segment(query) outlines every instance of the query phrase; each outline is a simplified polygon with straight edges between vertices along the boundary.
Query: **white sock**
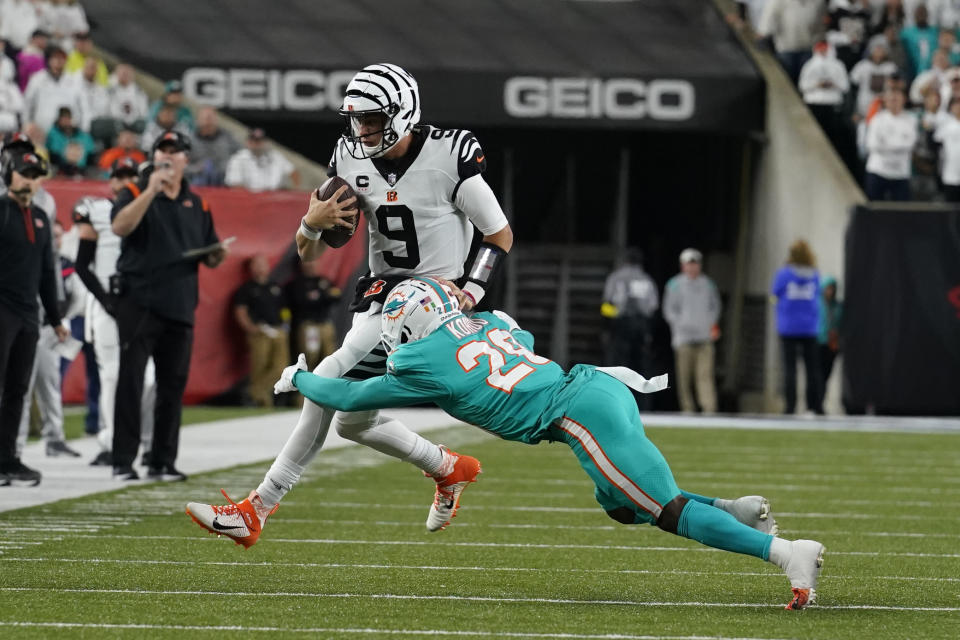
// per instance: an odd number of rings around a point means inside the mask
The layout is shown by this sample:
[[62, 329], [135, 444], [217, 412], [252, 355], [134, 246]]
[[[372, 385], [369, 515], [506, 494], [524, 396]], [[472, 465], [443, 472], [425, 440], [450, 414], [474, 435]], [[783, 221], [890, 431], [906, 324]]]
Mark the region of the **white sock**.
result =
[[275, 461], [265, 476], [264, 480], [256, 490], [262, 501], [265, 508], [270, 509], [277, 504], [299, 479], [303, 471], [304, 467], [293, 462], [281, 455]]
[[730, 513], [730, 507], [734, 501], [728, 499], [716, 498], [714, 501], [713, 506], [723, 510]]
[[771, 543], [769, 552], [768, 561], [785, 570], [792, 554], [792, 546], [791, 541], [783, 539], [775, 536]]
[[413, 449], [410, 454], [402, 459], [413, 464], [431, 476], [437, 476], [442, 469], [444, 460], [442, 449], [437, 445], [423, 438], [418, 436]]

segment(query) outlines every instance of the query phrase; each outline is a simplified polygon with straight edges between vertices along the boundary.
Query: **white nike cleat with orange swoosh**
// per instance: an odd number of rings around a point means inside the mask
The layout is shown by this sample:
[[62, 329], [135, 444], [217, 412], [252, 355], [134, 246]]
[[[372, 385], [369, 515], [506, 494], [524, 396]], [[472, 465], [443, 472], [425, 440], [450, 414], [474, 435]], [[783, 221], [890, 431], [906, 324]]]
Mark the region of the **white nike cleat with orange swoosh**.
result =
[[[249, 548], [258, 541], [265, 519], [279, 508], [279, 504], [268, 511], [264, 509], [258, 510], [252, 502], [261, 500], [254, 490], [243, 502], [235, 503], [221, 488], [221, 491], [230, 504], [226, 505], [212, 505], [192, 502], [187, 504], [186, 511], [193, 521], [211, 533], [219, 536], [223, 535], [233, 539], [236, 544]], [[258, 511], [266, 512], [258, 516]]]

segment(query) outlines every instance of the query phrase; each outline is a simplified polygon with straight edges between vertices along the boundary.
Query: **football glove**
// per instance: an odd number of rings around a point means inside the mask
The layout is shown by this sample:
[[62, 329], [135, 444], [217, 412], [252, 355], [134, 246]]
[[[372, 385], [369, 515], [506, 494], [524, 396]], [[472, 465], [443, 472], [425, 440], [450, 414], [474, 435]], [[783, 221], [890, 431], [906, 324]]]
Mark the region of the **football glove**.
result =
[[285, 368], [282, 373], [280, 379], [274, 384], [274, 394], [278, 394], [297, 390], [292, 379], [298, 371], [307, 371], [307, 365], [304, 353], [300, 353], [296, 363]]

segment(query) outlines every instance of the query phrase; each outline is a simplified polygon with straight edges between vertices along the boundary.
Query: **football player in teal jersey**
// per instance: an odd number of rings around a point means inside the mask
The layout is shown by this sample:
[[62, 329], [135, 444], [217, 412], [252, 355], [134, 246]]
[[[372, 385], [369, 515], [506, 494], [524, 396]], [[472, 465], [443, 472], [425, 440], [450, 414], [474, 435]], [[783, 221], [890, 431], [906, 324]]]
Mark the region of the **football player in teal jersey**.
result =
[[[793, 596], [786, 608], [799, 610], [814, 600], [824, 546], [812, 540], [789, 541], [779, 537], [767, 501], [758, 495], [732, 500], [705, 497], [680, 490], [664, 457], [646, 435], [629, 385], [643, 392], [662, 387], [658, 380], [648, 381], [628, 369], [577, 365], [567, 372], [554, 362], [533, 352], [533, 337], [502, 312], [463, 314], [452, 291], [437, 279], [411, 277], [393, 288], [382, 309], [382, 341], [389, 355], [386, 374], [362, 381], [323, 377], [307, 372], [304, 358], [287, 368], [275, 388], [278, 393], [296, 389], [315, 403], [346, 412], [434, 402], [451, 415], [506, 439], [533, 444], [543, 440], [565, 442], [594, 482], [596, 499], [610, 517], [624, 524], [653, 524], [664, 530], [720, 549], [751, 555], [771, 562], [784, 569], [791, 582]], [[268, 514], [257, 514], [248, 501], [223, 507], [190, 503], [188, 513], [209, 530], [236, 538], [258, 532]], [[460, 495], [475, 475], [436, 499], [451, 499], [455, 515]]]

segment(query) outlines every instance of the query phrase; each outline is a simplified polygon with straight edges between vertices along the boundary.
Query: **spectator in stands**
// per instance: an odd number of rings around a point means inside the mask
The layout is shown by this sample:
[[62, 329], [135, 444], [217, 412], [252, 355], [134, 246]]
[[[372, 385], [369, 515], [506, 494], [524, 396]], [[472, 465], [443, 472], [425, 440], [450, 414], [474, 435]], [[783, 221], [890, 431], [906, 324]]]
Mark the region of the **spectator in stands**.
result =
[[246, 335], [250, 365], [249, 395], [257, 406], [273, 407], [273, 384], [287, 364], [289, 350], [288, 343], [289, 337], [282, 316], [287, 305], [282, 288], [270, 279], [270, 265], [265, 255], [257, 254], [248, 259], [247, 266], [250, 279], [239, 288], [234, 297], [234, 317]]
[[89, 32], [90, 28], [84, 9], [76, 0], [54, 0], [48, 13], [47, 24], [52, 35], [65, 49], [72, 49], [74, 45], [72, 34]]
[[837, 57], [844, 65], [849, 71], [862, 56], [868, 36], [871, 18], [873, 13], [868, 0], [831, 0], [828, 5], [828, 39], [834, 46]]
[[82, 120], [82, 106], [74, 85], [64, 72], [66, 53], [59, 46], [49, 45], [45, 53], [47, 67], [33, 75], [25, 91], [26, 115], [28, 121], [34, 122], [45, 131], [49, 130], [56, 120], [61, 107], [68, 107], [72, 114]]
[[947, 83], [946, 73], [950, 67], [949, 56], [948, 52], [942, 49], [937, 49], [932, 56], [932, 64], [931, 68], [919, 74], [910, 85], [909, 98], [911, 103], [919, 105], [924, 103], [924, 97], [925, 93], [929, 88], [938, 91]]
[[[643, 255], [639, 248], [630, 248], [626, 253], [617, 268], [608, 275], [605, 281], [601, 314], [605, 320], [605, 329], [603, 337], [605, 344], [604, 364], [610, 366], [626, 366], [644, 375], [650, 375], [652, 355], [653, 317], [660, 304], [657, 284], [643, 269]], [[649, 394], [634, 393], [637, 403], [642, 410], [648, 410], [651, 405]]]
[[291, 310], [291, 323], [297, 352], [305, 354], [311, 370], [324, 358], [333, 353], [338, 348], [338, 343], [332, 313], [341, 296], [341, 290], [335, 286], [326, 278], [319, 274], [316, 261], [300, 261], [300, 271], [287, 287], [287, 297]]
[[908, 55], [903, 42], [899, 36], [899, 32], [894, 26], [889, 26], [886, 30], [872, 37], [867, 44], [866, 50], [869, 51], [871, 44], [878, 41], [886, 44], [888, 51], [888, 59], [895, 64], [900, 73], [905, 75], [909, 73], [910, 68]]
[[91, 136], [77, 126], [69, 107], [61, 107], [57, 120], [47, 135], [47, 146], [50, 153], [52, 164], [56, 166], [59, 174], [66, 175], [82, 175], [87, 165], [88, 160], [95, 150], [95, 145]]
[[109, 95], [106, 87], [97, 81], [98, 65], [102, 63], [97, 56], [88, 56], [80, 71], [71, 73], [70, 78], [73, 83], [82, 107], [82, 118], [79, 123], [79, 127], [85, 131], [93, 133], [92, 123], [97, 120], [109, 117]]
[[139, 149], [139, 138], [136, 132], [127, 127], [123, 127], [117, 135], [115, 145], [101, 153], [98, 162], [98, 166], [104, 170], [106, 176], [110, 175], [115, 163], [125, 158], [131, 158], [137, 166], [146, 160], [145, 154]]
[[88, 31], [74, 34], [74, 49], [70, 53], [67, 59], [66, 66], [66, 70], [69, 74], [83, 69], [88, 59], [96, 58], [96, 66], [95, 81], [102, 86], [106, 87], [108, 83], [109, 75], [107, 68], [103, 61], [99, 59], [94, 50], [93, 42]]
[[276, 149], [271, 148], [262, 129], [256, 128], [250, 131], [247, 141], [247, 148], [239, 151], [230, 158], [227, 164], [225, 181], [228, 186], [244, 187], [252, 191], [276, 190], [283, 188], [288, 177], [293, 188], [298, 188], [300, 181], [299, 174], [291, 163]]
[[941, 178], [944, 189], [944, 195], [947, 202], [954, 203], [960, 202], [960, 97], [954, 97], [951, 102], [949, 108], [949, 114], [935, 131], [934, 140], [941, 144]]
[[858, 87], [855, 112], [860, 118], [864, 117], [871, 104], [883, 91], [885, 79], [897, 71], [895, 64], [888, 59], [888, 52], [886, 44], [882, 41], [873, 41], [870, 45], [868, 57], [858, 62], [850, 72], [850, 82]]
[[25, 47], [32, 33], [42, 26], [44, 7], [30, 0], [5, 0], [0, 6], [0, 38], [11, 44], [16, 50]]
[[903, 201], [910, 200], [910, 184], [912, 152], [917, 140], [917, 123], [914, 115], [904, 110], [906, 98], [903, 88], [889, 89], [885, 95], [886, 108], [878, 113], [867, 125], [866, 138], [868, 157], [866, 167], [865, 192], [869, 200], [886, 200]]
[[906, 19], [907, 13], [902, 0], [886, 0], [883, 6], [875, 17], [871, 30], [871, 34], [884, 34], [889, 32], [892, 36], [890, 39], [898, 38], [900, 32], [906, 24]]
[[939, 32], [937, 50], [942, 50], [947, 52], [950, 65], [953, 66], [960, 64], [960, 47], [957, 42], [957, 33], [953, 29], [941, 28]]
[[157, 100], [150, 106], [149, 119], [154, 121], [162, 107], [168, 106], [173, 108], [176, 123], [182, 127], [180, 129], [191, 135], [194, 128], [194, 121], [192, 113], [189, 108], [183, 102], [183, 91], [182, 82], [175, 80], [171, 80], [165, 84], [164, 91], [160, 99]]
[[15, 62], [15, 54], [11, 51], [9, 55], [6, 55], [8, 46], [4, 40], [0, 37], [0, 78], [11, 80], [15, 83], [17, 83], [19, 75], [17, 64]]
[[15, 80], [15, 70], [12, 63], [0, 52], [0, 57], [10, 65], [0, 65], [0, 134], [13, 131], [19, 131], [24, 123], [25, 103], [21, 92]]
[[196, 133], [191, 161], [187, 171], [192, 184], [203, 185], [220, 186], [224, 184], [227, 164], [232, 155], [241, 150], [241, 146], [233, 135], [220, 127], [216, 110], [208, 105], [198, 108], [196, 116]]
[[151, 149], [155, 141], [166, 132], [174, 131], [185, 136], [189, 136], [189, 132], [188, 127], [176, 119], [176, 108], [171, 105], [163, 105], [157, 113], [156, 118], [147, 123], [141, 138], [141, 147], [145, 152]]
[[818, 340], [822, 383], [821, 402], [826, 396], [826, 390], [836, 357], [840, 351], [840, 331], [842, 320], [842, 303], [838, 298], [838, 288], [836, 279], [831, 276], [825, 276], [821, 284], [822, 296], [820, 302], [818, 328]]
[[138, 132], [142, 132], [149, 115], [148, 99], [143, 90], [136, 84], [133, 67], [128, 64], [118, 64], [110, 80], [109, 95], [109, 112], [111, 117], [126, 125], [135, 127]]
[[702, 272], [702, 255], [697, 249], [687, 248], [680, 255], [681, 273], [670, 279], [665, 287], [663, 299], [663, 315], [670, 327], [675, 355], [676, 376], [680, 409], [685, 412], [695, 412], [692, 388], [696, 388], [697, 401], [703, 413], [714, 413], [717, 409], [717, 403], [714, 376], [714, 343], [720, 335], [717, 323], [721, 312], [721, 301], [717, 288], [711, 279]]
[[738, 28], [748, 25], [754, 33], [757, 32], [764, 8], [769, 0], [736, 0], [737, 6], [737, 14], [734, 16], [728, 16], [728, 19]]
[[770, 291], [776, 300], [777, 331], [780, 336], [784, 362], [784, 376], [785, 414], [795, 414], [797, 397], [797, 352], [801, 351], [806, 375], [806, 398], [807, 410], [822, 415], [822, 378], [817, 339], [820, 310], [820, 281], [813, 254], [806, 242], [801, 239], [791, 245], [786, 264], [776, 272]]
[[[39, 127], [36, 123], [28, 122], [24, 127], [23, 133], [28, 139], [33, 146], [33, 152], [49, 164], [50, 160], [50, 155], [46, 146], [47, 138], [46, 132]], [[46, 193], [41, 187], [40, 192]]]
[[49, 34], [41, 29], [37, 29], [32, 34], [27, 44], [16, 56], [18, 75], [18, 84], [21, 91], [25, 91], [30, 78], [36, 73], [44, 69], [46, 62], [45, 51], [49, 43]]
[[779, 60], [792, 81], [796, 84], [803, 64], [811, 57], [811, 49], [823, 30], [826, 4], [821, 0], [769, 0], [764, 8], [757, 34], [763, 38], [772, 38]]
[[843, 136], [846, 122], [842, 112], [846, 94], [849, 88], [847, 73], [842, 63], [830, 55], [828, 42], [821, 38], [814, 46], [813, 55], [803, 66], [800, 73], [798, 87], [804, 100], [830, 140], [837, 146]]
[[940, 189], [938, 172], [939, 144], [933, 137], [942, 122], [949, 118], [948, 114], [940, 110], [940, 97], [939, 92], [931, 86], [927, 91], [923, 98], [922, 106], [917, 109], [918, 138], [913, 153], [913, 174], [911, 180], [911, 195], [916, 200], [932, 200], [939, 199]]
[[912, 78], [930, 67], [933, 53], [938, 47], [939, 30], [929, 23], [926, 4], [918, 4], [914, 11], [914, 25], [903, 28], [900, 35], [905, 47], [910, 67], [907, 71]]

